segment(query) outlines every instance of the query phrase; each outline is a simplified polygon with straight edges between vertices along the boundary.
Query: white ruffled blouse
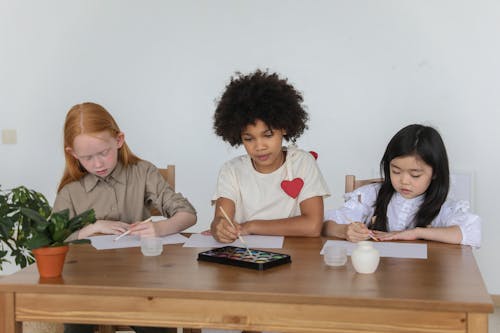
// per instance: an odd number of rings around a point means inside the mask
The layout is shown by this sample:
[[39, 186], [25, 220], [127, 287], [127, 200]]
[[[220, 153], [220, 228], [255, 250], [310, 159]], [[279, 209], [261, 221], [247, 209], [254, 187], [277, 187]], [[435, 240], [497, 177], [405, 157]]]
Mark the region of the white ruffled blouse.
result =
[[[462, 238], [461, 244], [479, 247], [481, 243], [481, 221], [478, 216], [469, 212], [469, 202], [461, 200], [447, 200], [442, 206], [440, 212], [430, 225], [432, 227], [446, 227], [457, 225], [461, 228]], [[348, 224], [352, 221], [360, 221], [368, 224], [373, 216], [375, 208], [374, 206], [381, 184], [371, 184], [359, 188], [352, 192], [345, 194], [345, 205], [339, 209], [327, 210], [325, 214], [325, 221], [332, 220], [339, 224]], [[387, 208], [388, 226], [388, 231], [397, 231], [415, 228], [416, 222], [414, 218], [418, 210], [424, 199], [423, 195], [408, 200], [396, 192], [391, 199]]]

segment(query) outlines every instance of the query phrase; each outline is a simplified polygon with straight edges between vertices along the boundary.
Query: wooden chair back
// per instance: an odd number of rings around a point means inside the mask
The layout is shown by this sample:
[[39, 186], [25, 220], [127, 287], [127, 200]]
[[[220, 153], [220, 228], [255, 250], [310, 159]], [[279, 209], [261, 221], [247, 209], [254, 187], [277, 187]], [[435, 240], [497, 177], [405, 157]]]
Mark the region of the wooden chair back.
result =
[[[158, 169], [160, 173], [173, 190], [175, 191], [175, 165], [167, 165], [167, 169], [162, 169], [160, 168]], [[152, 216], [157, 216], [161, 215], [161, 212], [154, 208], [151, 211]]]
[[354, 175], [346, 175], [345, 178], [345, 193], [349, 193], [362, 186], [375, 183], [379, 183], [383, 181], [383, 179], [381, 178], [365, 179], [359, 180], [358, 181]]
[[165, 169], [158, 168], [160, 169], [158, 169], [160, 173], [173, 190], [175, 191], [175, 165], [167, 165], [167, 168]]

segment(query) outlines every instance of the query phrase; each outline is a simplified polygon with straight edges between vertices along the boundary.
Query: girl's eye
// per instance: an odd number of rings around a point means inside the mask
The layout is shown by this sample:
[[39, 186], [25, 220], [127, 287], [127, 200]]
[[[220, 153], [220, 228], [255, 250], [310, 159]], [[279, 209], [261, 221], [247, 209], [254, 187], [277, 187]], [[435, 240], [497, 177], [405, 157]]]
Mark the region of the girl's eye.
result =
[[99, 154], [101, 157], [106, 157], [110, 151], [110, 149], [108, 149], [104, 151]]
[[411, 175], [412, 179], [413, 178], [417, 179], [422, 176], [420, 175]]
[[400, 172], [395, 170], [390, 171], [394, 174], [400, 174]]
[[84, 161], [90, 161], [92, 158], [92, 156], [86, 156], [82, 158]]
[[274, 136], [274, 132], [270, 130], [268, 132], [267, 130], [264, 134], [264, 137], [269, 138], [273, 137]]
[[243, 140], [248, 142], [253, 140], [251, 139], [253, 138], [244, 137]]

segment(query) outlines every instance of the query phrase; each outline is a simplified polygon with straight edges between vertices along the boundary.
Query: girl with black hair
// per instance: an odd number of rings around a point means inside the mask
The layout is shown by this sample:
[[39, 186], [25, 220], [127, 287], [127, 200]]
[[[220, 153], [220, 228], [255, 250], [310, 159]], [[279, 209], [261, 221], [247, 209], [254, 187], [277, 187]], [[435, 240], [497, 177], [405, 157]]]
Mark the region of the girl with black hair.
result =
[[449, 171], [447, 154], [442, 138], [434, 128], [416, 124], [402, 128], [390, 141], [380, 163], [381, 173], [384, 178], [382, 183], [364, 186], [346, 195], [346, 202], [342, 208], [325, 212], [325, 235], [339, 237], [355, 242], [372, 238], [383, 241], [394, 240], [410, 240], [423, 239], [479, 247], [481, 242], [481, 222], [479, 217], [468, 212], [469, 204], [464, 201], [447, 200], [449, 189]]
[[[316, 154], [301, 150], [294, 145], [282, 147], [283, 140], [295, 142], [307, 127], [308, 115], [302, 106], [302, 95], [285, 79], [281, 78], [276, 74], [258, 70], [247, 75], [240, 74], [232, 78], [218, 103], [214, 116], [214, 127], [216, 134], [233, 146], [243, 145], [247, 154], [230, 160], [223, 165], [219, 174], [216, 192], [213, 198], [215, 205], [215, 214], [210, 231], [217, 241], [226, 243], [233, 242], [240, 235], [252, 234], [320, 237], [323, 221], [323, 198], [329, 195], [329, 190], [315, 160]], [[231, 220], [235, 221], [234, 226], [227, 221], [220, 207], [221, 206]]]

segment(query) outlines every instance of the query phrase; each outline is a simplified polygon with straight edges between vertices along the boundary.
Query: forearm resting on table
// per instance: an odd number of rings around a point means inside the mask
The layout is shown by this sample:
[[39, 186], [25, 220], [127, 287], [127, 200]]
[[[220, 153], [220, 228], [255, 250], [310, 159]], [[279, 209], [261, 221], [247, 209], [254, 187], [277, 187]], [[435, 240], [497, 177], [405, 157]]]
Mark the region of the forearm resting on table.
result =
[[284, 219], [268, 220], [257, 220], [246, 222], [249, 224], [247, 229], [250, 234], [272, 235], [291, 236], [317, 237], [321, 235], [322, 222], [322, 216], [310, 216], [303, 215]]
[[416, 228], [418, 238], [422, 239], [442, 242], [454, 244], [460, 244], [463, 238], [461, 230], [459, 226], [455, 225], [456, 226], [444, 227], [434, 227], [420, 228]]
[[300, 204], [301, 215], [287, 218], [270, 220], [258, 220], [248, 221], [243, 227], [244, 231], [251, 234], [272, 235], [291, 236], [314, 237], [320, 237], [323, 224], [323, 215], [324, 213], [323, 198], [318, 196], [303, 200]]
[[97, 233], [95, 229], [95, 225], [93, 224], [89, 224], [81, 229], [74, 232], [64, 241], [71, 241], [79, 239], [83, 239], [91, 236]]
[[190, 213], [181, 211], [176, 213], [168, 219], [162, 220], [155, 223], [155, 230], [157, 235], [161, 236], [178, 233], [192, 226], [196, 223], [197, 219], [196, 215]]
[[332, 220], [328, 220], [323, 223], [323, 234], [327, 236], [331, 236], [340, 238], [345, 239], [347, 238], [347, 231], [348, 225], [344, 224], [339, 224]]

